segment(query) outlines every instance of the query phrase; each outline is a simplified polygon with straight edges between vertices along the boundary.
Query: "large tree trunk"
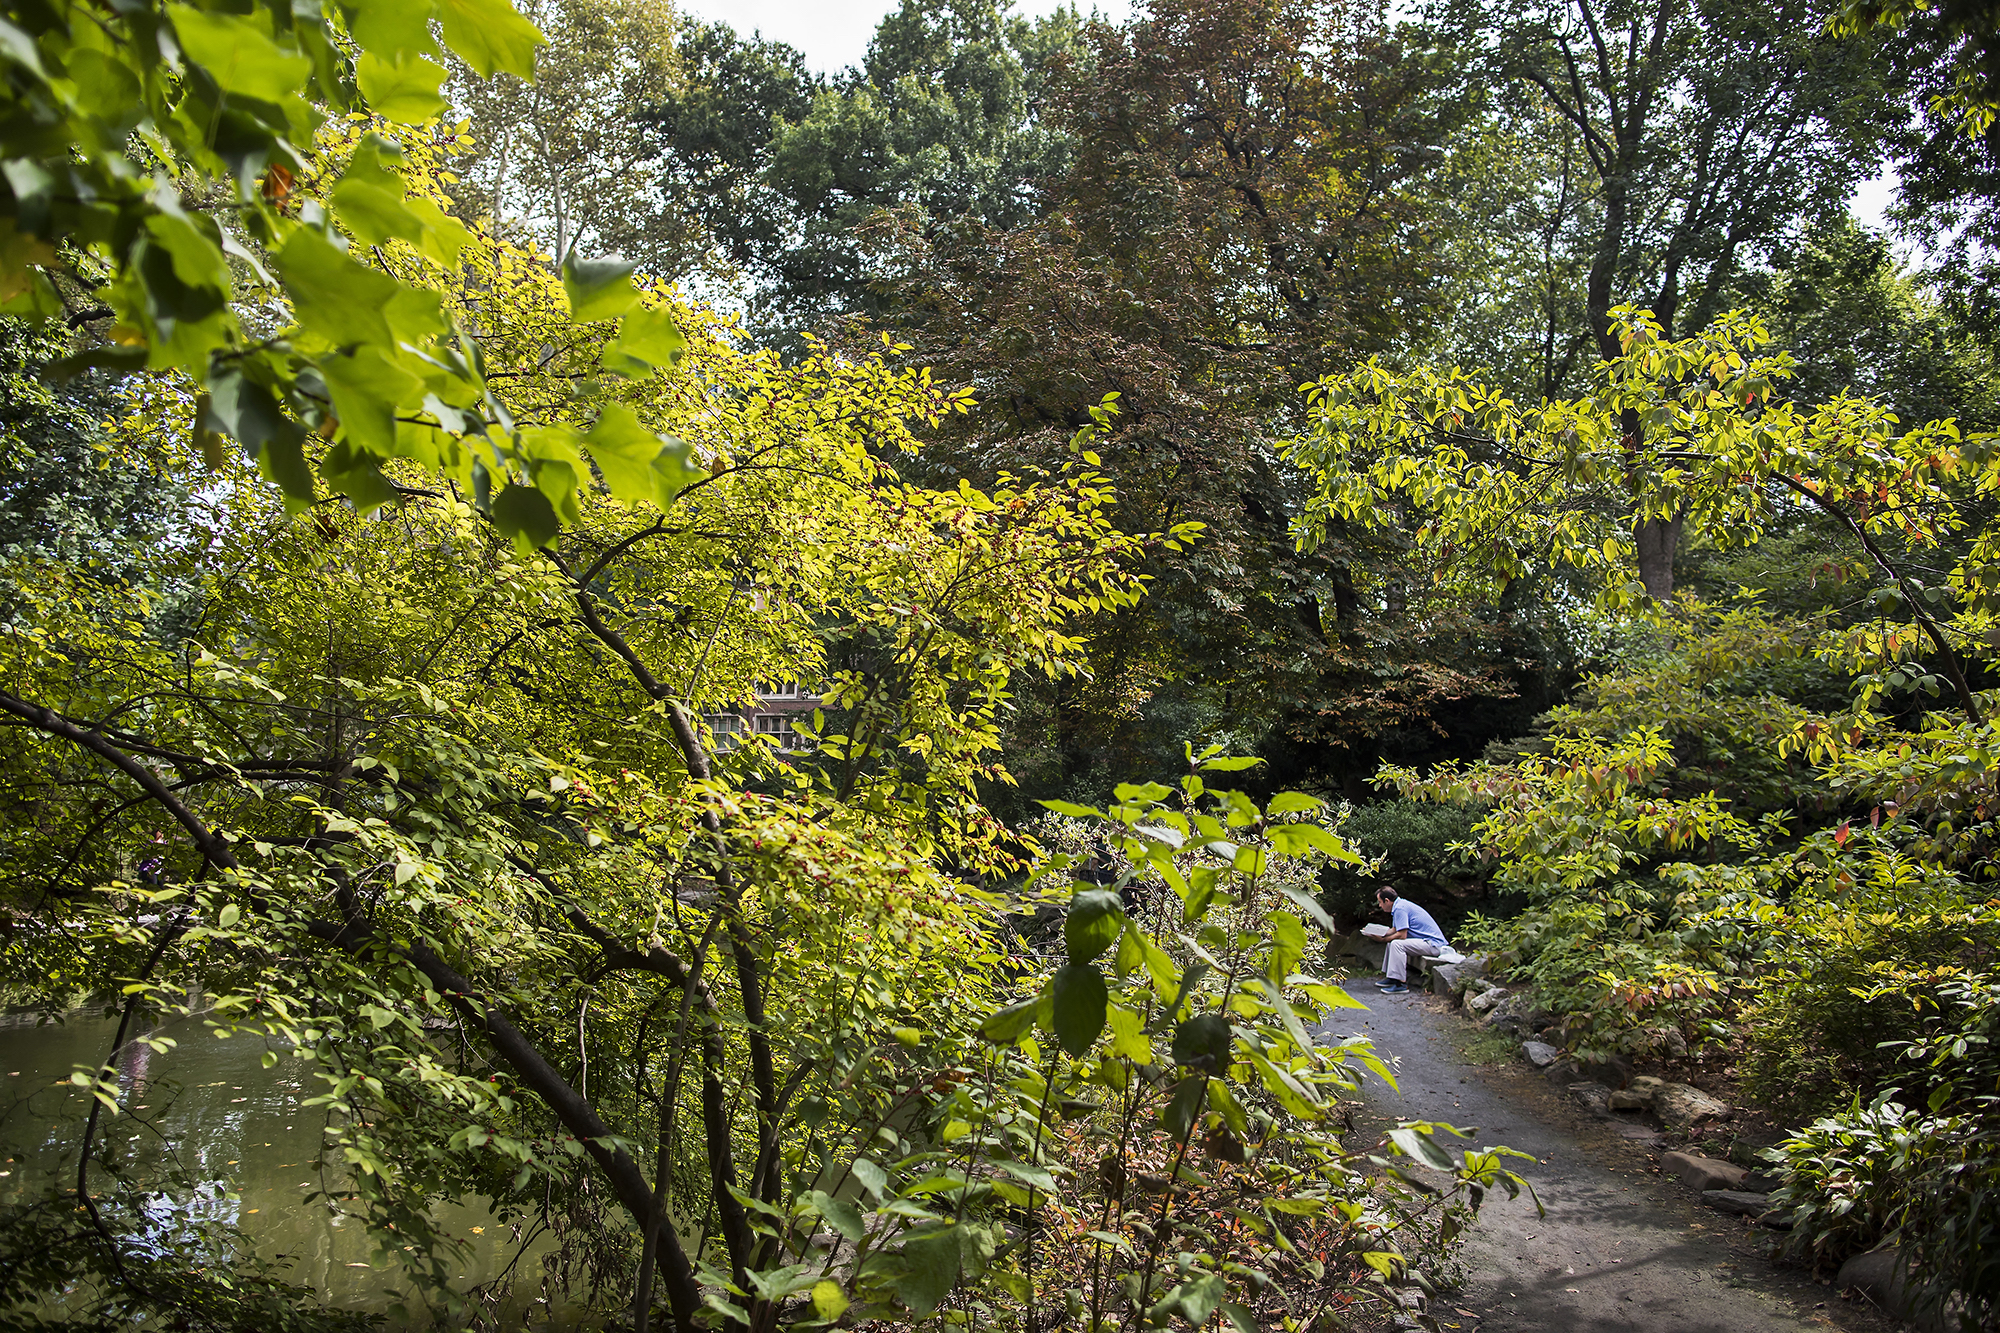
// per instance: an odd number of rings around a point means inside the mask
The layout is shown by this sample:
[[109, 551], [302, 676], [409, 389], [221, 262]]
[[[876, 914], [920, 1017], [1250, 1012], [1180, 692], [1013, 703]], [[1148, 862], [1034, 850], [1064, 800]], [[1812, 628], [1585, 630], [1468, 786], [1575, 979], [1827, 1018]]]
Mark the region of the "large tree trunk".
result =
[[1669, 601], [1674, 593], [1674, 562], [1682, 526], [1682, 516], [1677, 514], [1670, 519], [1642, 519], [1636, 524], [1635, 535], [1639, 576], [1649, 596], [1658, 601]]

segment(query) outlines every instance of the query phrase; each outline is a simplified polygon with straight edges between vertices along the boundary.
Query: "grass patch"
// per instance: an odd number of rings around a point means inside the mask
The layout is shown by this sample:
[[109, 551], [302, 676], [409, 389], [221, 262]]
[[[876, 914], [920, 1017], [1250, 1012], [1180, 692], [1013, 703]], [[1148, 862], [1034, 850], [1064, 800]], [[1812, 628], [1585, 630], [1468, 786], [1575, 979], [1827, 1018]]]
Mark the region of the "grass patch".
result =
[[1460, 1035], [1457, 1042], [1460, 1057], [1465, 1063], [1479, 1066], [1499, 1064], [1518, 1058], [1520, 1042], [1509, 1034], [1475, 1028]]

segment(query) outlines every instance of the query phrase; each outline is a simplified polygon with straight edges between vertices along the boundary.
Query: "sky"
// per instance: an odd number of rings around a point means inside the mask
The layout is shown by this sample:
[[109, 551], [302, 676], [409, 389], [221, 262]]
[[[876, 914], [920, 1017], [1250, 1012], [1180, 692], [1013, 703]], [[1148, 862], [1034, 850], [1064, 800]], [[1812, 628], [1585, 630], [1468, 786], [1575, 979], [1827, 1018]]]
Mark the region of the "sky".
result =
[[[860, 62], [879, 19], [899, 6], [897, 0], [680, 0], [679, 11], [702, 19], [726, 21], [742, 35], [759, 30], [766, 39], [781, 41], [800, 49], [813, 69], [825, 74]], [[1094, 7], [1113, 21], [1123, 21], [1132, 10], [1128, 0], [1081, 0], [1077, 7], [1087, 12]], [[1059, 8], [1062, 0], [1017, 0], [1013, 12], [1025, 16], [1037, 16]]]

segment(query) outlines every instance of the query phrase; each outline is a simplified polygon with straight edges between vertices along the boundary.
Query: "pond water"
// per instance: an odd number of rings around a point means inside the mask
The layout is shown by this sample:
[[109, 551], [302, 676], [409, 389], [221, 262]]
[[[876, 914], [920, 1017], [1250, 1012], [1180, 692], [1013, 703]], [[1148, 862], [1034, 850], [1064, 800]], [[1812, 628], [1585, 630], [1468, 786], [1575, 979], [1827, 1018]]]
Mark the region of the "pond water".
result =
[[[301, 1103], [321, 1090], [308, 1062], [284, 1054], [274, 1068], [263, 1068], [264, 1043], [240, 1038], [219, 1041], [196, 1021], [158, 1029], [179, 1043], [162, 1055], [142, 1045], [129, 1047], [117, 1067], [126, 1114], [99, 1117], [99, 1131], [136, 1165], [135, 1176], [144, 1183], [168, 1165], [169, 1153], [189, 1179], [218, 1182], [222, 1189], [176, 1194], [172, 1211], [158, 1219], [163, 1230], [189, 1217], [236, 1224], [266, 1259], [282, 1259], [287, 1280], [313, 1288], [335, 1305], [385, 1313], [406, 1291], [395, 1265], [378, 1254], [361, 1224], [302, 1196], [341, 1185], [344, 1177], [332, 1161], [320, 1161], [325, 1116]], [[33, 1014], [0, 1017], [0, 1205], [46, 1196], [53, 1180], [71, 1189], [89, 1096], [67, 1081], [74, 1068], [103, 1060], [117, 1025], [99, 1012], [73, 1014], [60, 1024], [38, 1022]], [[462, 1287], [487, 1282], [514, 1258], [517, 1247], [480, 1198], [437, 1209], [434, 1220], [473, 1246]], [[516, 1298], [508, 1323], [544, 1326], [546, 1318], [536, 1300], [543, 1246], [531, 1245], [516, 1265]], [[110, 1182], [99, 1172], [92, 1178], [107, 1189]]]

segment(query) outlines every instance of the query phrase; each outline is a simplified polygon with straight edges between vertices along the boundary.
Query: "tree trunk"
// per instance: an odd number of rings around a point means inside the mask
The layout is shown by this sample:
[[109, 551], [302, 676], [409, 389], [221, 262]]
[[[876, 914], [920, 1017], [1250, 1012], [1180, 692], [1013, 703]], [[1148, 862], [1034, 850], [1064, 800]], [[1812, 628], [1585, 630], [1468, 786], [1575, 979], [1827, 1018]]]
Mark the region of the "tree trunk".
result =
[[1683, 521], [1682, 515], [1677, 514], [1670, 519], [1642, 519], [1636, 524], [1635, 535], [1639, 575], [1648, 595], [1656, 601], [1669, 601], [1674, 595], [1674, 562]]

